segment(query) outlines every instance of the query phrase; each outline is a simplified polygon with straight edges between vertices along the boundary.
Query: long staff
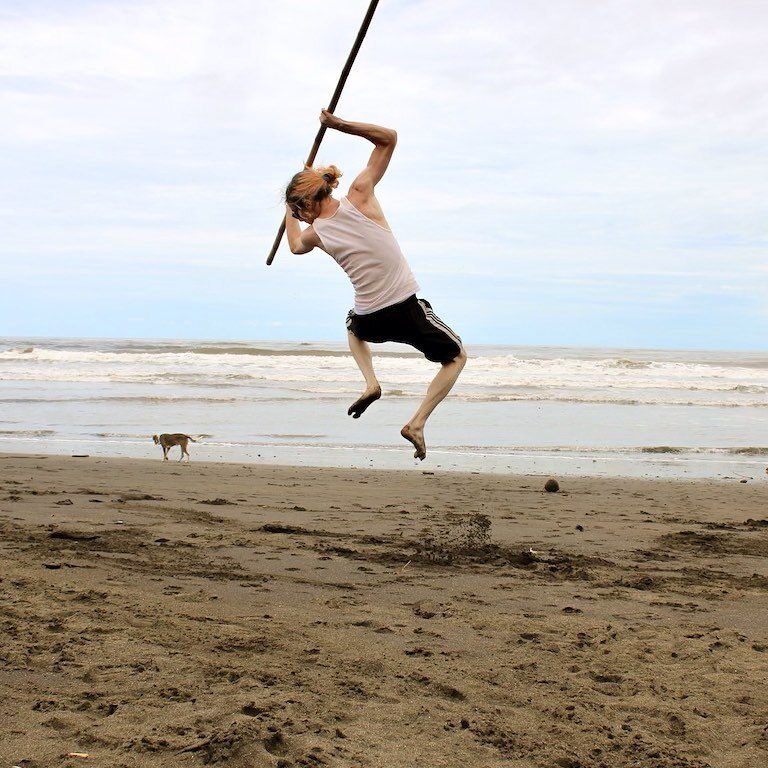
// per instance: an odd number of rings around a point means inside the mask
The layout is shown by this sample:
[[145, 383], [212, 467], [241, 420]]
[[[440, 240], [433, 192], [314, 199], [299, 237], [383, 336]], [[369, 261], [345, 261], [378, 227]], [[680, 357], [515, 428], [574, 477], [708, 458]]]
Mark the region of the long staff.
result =
[[[340, 77], [327, 109], [330, 113], [334, 112], [342, 91], [367, 31], [379, 0], [371, 0], [370, 4]], [[316, 136], [305, 165], [311, 166], [318, 151], [326, 130], [326, 126], [321, 126]], [[285, 221], [283, 217], [273, 245], [266, 262], [267, 265], [271, 265], [281, 242], [285, 229]]]

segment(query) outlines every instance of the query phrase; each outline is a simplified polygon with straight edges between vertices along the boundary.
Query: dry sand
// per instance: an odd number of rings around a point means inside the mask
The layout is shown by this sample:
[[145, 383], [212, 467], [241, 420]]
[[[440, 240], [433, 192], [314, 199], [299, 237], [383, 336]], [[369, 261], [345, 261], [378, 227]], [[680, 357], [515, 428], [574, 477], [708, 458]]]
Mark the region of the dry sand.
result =
[[562, 479], [560, 493], [543, 493], [545, 477], [382, 472], [132, 460], [0, 455], [1, 598], [0, 699], [0, 768], [58, 766], [309, 766], [599, 768], [763, 768], [768, 759], [768, 482]]

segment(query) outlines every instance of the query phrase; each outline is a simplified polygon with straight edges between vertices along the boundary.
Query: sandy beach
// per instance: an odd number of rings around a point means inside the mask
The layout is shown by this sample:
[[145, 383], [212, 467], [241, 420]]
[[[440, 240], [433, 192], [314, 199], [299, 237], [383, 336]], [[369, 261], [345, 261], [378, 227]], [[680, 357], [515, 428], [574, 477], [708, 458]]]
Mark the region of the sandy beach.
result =
[[694, 481], [561, 477], [559, 493], [544, 492], [545, 476], [375, 471], [8, 454], [0, 456], [0, 523], [1, 531], [0, 768], [94, 765], [116, 767], [225, 765], [237, 768], [304, 766], [591, 768], [760, 768], [768, 758], [768, 480]]

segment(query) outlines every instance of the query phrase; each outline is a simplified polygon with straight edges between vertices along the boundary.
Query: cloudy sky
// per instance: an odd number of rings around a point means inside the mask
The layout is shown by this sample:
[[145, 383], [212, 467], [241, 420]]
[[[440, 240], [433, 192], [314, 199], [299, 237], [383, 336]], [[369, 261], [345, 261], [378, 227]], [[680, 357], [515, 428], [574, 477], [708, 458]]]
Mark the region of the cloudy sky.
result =
[[[768, 2], [745, 0], [382, 0], [336, 112], [341, 116], [395, 127], [401, 140], [378, 195], [426, 296], [468, 343], [766, 349], [768, 324]], [[325, 0], [318, 4], [254, 0], [0, 0], [0, 335], [37, 335], [341, 341], [352, 292], [342, 271], [322, 252], [293, 257], [284, 244], [271, 268], [264, 263], [282, 215], [281, 190], [305, 158], [369, 0]], [[357, 138], [329, 133], [317, 159], [343, 168], [342, 191], [367, 159], [370, 145]]]

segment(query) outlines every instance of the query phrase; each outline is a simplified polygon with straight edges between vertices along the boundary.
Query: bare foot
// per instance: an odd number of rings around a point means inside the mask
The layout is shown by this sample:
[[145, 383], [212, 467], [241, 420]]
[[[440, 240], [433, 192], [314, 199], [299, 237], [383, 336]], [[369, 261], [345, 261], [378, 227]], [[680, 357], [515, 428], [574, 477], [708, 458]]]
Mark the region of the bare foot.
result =
[[415, 428], [405, 425], [401, 430], [401, 435], [407, 440], [412, 443], [416, 450], [413, 457], [422, 461], [426, 456], [426, 446], [423, 432], [423, 428]]
[[348, 415], [350, 415], [356, 419], [360, 417], [370, 405], [381, 397], [381, 387], [376, 387], [372, 389], [367, 389], [359, 399], [348, 408]]

